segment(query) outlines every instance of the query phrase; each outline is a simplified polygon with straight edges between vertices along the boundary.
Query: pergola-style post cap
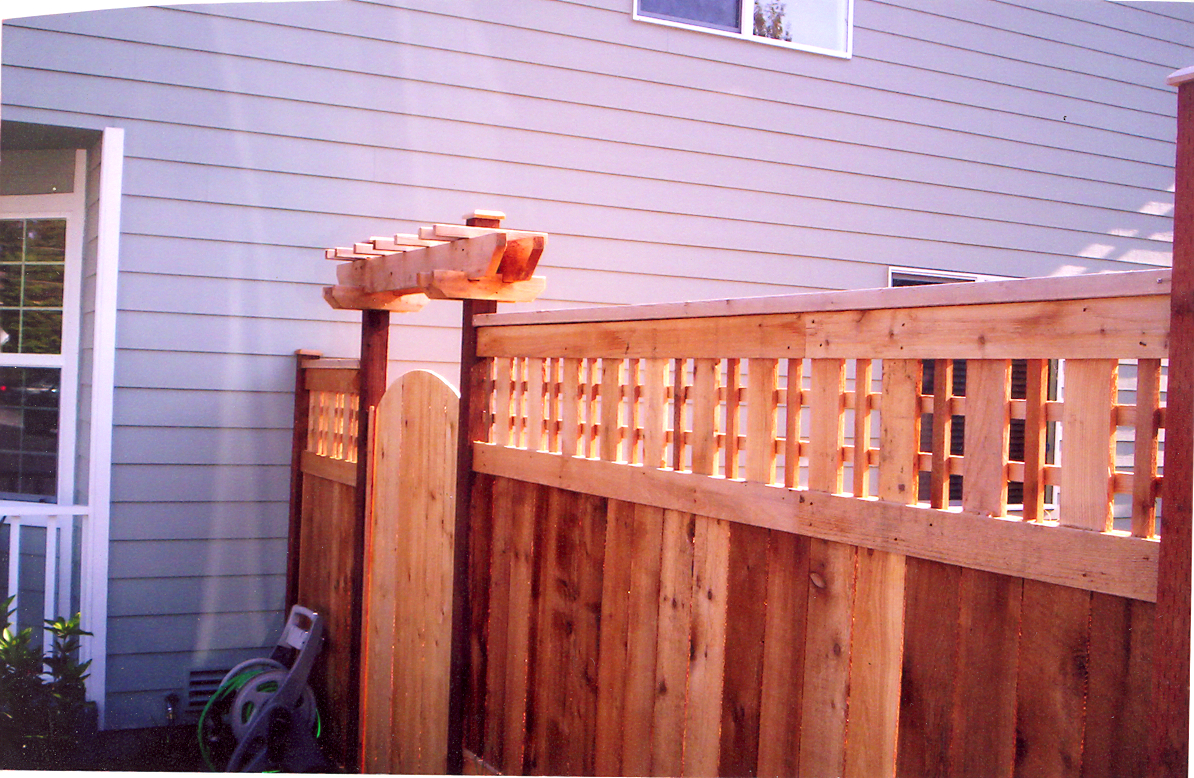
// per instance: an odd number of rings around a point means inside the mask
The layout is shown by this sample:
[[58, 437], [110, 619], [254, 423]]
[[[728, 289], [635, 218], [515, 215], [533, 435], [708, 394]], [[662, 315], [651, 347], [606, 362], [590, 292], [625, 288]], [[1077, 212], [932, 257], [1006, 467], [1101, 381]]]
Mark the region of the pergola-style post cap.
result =
[[[507, 217], [504, 212], [493, 210], [485, 210], [479, 209], [466, 214], [462, 217], [467, 224], [472, 220], [494, 221], [499, 223]], [[495, 224], [493, 225], [483, 225], [496, 227], [500, 225]]]
[[1166, 83], [1171, 86], [1178, 86], [1186, 82], [1194, 80], [1194, 66], [1190, 66], [1176, 71], [1167, 77]]

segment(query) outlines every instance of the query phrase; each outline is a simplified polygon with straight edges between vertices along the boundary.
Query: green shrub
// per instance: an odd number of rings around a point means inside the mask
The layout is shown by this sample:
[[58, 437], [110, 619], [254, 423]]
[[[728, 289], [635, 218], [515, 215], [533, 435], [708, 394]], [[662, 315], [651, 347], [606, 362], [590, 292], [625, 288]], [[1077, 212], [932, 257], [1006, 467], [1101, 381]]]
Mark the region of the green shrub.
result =
[[54, 637], [50, 653], [47, 657], [39, 646], [34, 646], [32, 627], [14, 631], [12, 623], [14, 597], [3, 601], [3, 627], [0, 631], [0, 769], [70, 769], [85, 763], [85, 755], [80, 754], [81, 739], [89, 729], [88, 719], [94, 707], [85, 700], [85, 682], [90, 662], [78, 662], [79, 637], [91, 634], [80, 628], [80, 613], [69, 619], [45, 620], [45, 630]]

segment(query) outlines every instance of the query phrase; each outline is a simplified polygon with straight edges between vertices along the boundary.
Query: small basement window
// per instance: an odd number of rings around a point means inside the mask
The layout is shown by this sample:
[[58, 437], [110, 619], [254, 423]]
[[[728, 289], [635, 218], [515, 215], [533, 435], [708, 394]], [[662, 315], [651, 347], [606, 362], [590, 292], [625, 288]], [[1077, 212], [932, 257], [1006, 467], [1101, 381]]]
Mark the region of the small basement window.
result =
[[847, 58], [851, 56], [852, 38], [852, 0], [635, 0], [634, 19], [727, 35], [742, 37], [761, 42]]

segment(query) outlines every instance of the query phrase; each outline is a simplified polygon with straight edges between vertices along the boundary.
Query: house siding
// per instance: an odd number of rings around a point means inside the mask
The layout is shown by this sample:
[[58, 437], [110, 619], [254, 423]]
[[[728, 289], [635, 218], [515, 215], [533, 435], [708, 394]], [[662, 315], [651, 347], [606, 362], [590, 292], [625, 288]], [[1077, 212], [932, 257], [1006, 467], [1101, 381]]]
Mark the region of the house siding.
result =
[[[854, 58], [845, 60], [634, 21], [622, 0], [406, 1], [402, 4], [342, 2], [121, 10], [14, 21], [4, 25], [4, 119], [126, 132], [111, 524], [108, 724], [119, 728], [164, 722], [163, 695], [182, 688], [191, 669], [226, 667], [272, 643], [281, 624], [294, 349], [307, 347], [346, 357], [358, 349], [357, 316], [328, 309], [320, 292], [335, 276], [321, 249], [494, 207], [509, 213], [508, 225], [551, 233], [541, 270], [550, 280], [542, 307], [649, 302], [886, 285], [889, 266], [1020, 276], [1138, 269], [1170, 262], [1175, 97], [1163, 78], [1194, 60], [1194, 7], [1150, 3], [855, 0]], [[434, 302], [421, 313], [395, 316], [392, 368], [429, 367], [456, 379], [458, 305]]]

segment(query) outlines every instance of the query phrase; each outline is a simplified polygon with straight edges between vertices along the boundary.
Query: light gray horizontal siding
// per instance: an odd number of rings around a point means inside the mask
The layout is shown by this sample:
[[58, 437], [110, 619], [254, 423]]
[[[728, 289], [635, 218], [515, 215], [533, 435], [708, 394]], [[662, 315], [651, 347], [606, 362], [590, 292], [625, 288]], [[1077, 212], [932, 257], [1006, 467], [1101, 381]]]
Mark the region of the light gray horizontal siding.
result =
[[[112, 525], [112, 603], [109, 715], [115, 726], [146, 726], [161, 716], [163, 694], [181, 687], [190, 668], [272, 646], [280, 626], [295, 348], [353, 357], [358, 350], [357, 314], [331, 311], [320, 296], [335, 274], [322, 249], [459, 217], [477, 207], [505, 210], [509, 225], [551, 233], [540, 271], [549, 278], [544, 308], [775, 294], [785, 290], [883, 286], [890, 265], [1015, 276], [1134, 269], [1169, 261], [1175, 93], [1162, 83], [1168, 72], [1194, 62], [1194, 8], [1064, 0], [856, 0], [854, 58], [843, 60], [633, 21], [623, 0], [515, 0], [446, 8], [438, 0], [371, 1], [134, 9], [6, 23], [4, 118], [92, 128], [126, 128]], [[420, 314], [394, 316], [391, 371], [427, 365], [456, 380], [458, 304], [432, 303]]]
[[116, 503], [112, 510], [112, 539], [118, 541], [152, 540], [156, 541], [242, 539], [267, 540], [285, 536], [289, 517], [287, 502], [249, 502], [225, 501], [221, 502], [191, 503], [164, 502]]

